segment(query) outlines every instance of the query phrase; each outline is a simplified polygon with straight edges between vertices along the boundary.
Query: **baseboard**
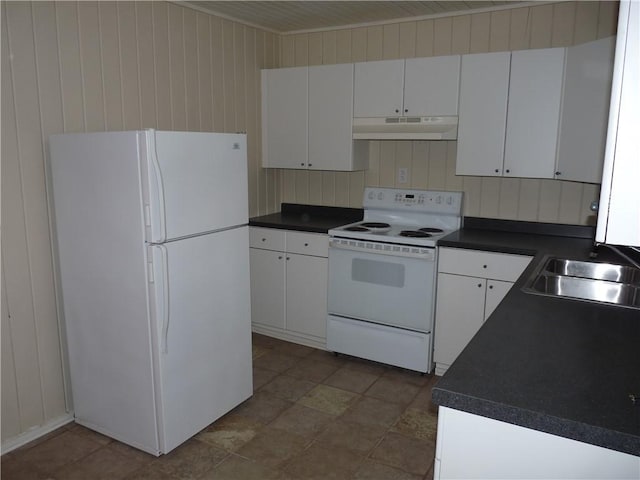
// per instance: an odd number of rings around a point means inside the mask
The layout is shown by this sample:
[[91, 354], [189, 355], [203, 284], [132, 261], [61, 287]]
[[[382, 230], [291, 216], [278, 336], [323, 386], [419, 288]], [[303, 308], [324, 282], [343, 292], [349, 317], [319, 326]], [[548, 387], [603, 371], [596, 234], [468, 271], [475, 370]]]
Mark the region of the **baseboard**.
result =
[[1, 449], [1, 454], [3, 455], [41, 437], [65, 425], [74, 421], [74, 416], [71, 412], [52, 420], [43, 425], [31, 429], [16, 436], [2, 442]]

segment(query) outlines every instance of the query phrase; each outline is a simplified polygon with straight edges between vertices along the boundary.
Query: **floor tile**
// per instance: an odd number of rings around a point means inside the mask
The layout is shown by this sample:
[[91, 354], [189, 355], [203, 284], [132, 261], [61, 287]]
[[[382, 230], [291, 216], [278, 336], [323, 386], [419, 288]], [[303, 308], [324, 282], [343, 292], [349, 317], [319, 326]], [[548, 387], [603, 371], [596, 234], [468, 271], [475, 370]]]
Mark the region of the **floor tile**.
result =
[[366, 372], [356, 369], [348, 368], [345, 366], [336, 371], [335, 373], [322, 382], [325, 384], [357, 393], [363, 393], [379, 378], [378, 374]]
[[289, 461], [282, 469], [296, 479], [316, 479], [320, 480], [337, 479], [342, 480], [350, 478], [357, 470], [365, 458], [340, 448], [323, 446], [315, 444]]
[[254, 392], [258, 391], [259, 389], [278, 375], [278, 372], [273, 371], [253, 366], [253, 388]]
[[432, 381], [433, 375], [425, 374], [396, 367], [394, 367], [386, 370], [383, 375], [386, 378], [397, 380], [420, 387], [424, 387]]
[[324, 445], [342, 448], [346, 449], [361, 455], [365, 455], [373, 449], [380, 441], [387, 431], [387, 427], [379, 425], [365, 425], [345, 420], [341, 417], [329, 425], [316, 439], [317, 443]]
[[121, 479], [142, 467], [144, 463], [107, 446], [100, 449], [81, 459], [76, 462], [67, 465], [60, 470], [54, 473], [55, 480], [84, 480], [88, 479], [97, 480], [114, 480]]
[[331, 376], [338, 368], [338, 366], [327, 363], [306, 358], [303, 358], [297, 365], [286, 371], [286, 375], [316, 383], [319, 383]]
[[299, 399], [298, 404], [302, 405], [334, 415], [340, 415], [346, 411], [349, 406], [359, 398], [358, 394], [337, 388], [325, 385], [318, 385], [305, 395]]
[[296, 404], [284, 412], [270, 424], [271, 426], [297, 434], [306, 437], [313, 437], [319, 433], [331, 422], [336, 418], [333, 415], [297, 404]]
[[257, 435], [259, 431], [264, 425], [254, 420], [234, 413], [226, 415], [196, 435], [197, 439], [228, 451], [232, 451], [236, 450], [245, 444]]
[[397, 403], [406, 406], [415, 398], [420, 389], [418, 386], [393, 378], [382, 376], [365, 392], [365, 396], [373, 397], [393, 403]]
[[386, 365], [379, 363], [367, 360], [354, 357], [346, 357], [345, 368], [375, 375], [381, 375], [385, 373], [390, 367]]
[[68, 430], [58, 435], [49, 440], [16, 454], [16, 458], [21, 461], [30, 465], [39, 471], [51, 473], [83, 457], [100, 448], [102, 445], [94, 440], [83, 435], [80, 435]]
[[309, 440], [301, 436], [291, 432], [278, 429], [271, 426], [267, 426], [254, 438], [235, 453], [241, 456], [250, 459], [268, 468], [276, 468], [285, 461], [304, 450], [309, 443]]
[[331, 352], [320, 350], [316, 350], [310, 354], [307, 358], [314, 361], [318, 361], [332, 365], [336, 366], [338, 368], [344, 366], [347, 362], [346, 357], [340, 355], [336, 355]]
[[275, 346], [274, 345], [274, 350], [279, 353], [287, 355], [292, 355], [298, 357], [305, 357], [313, 353], [317, 349], [303, 345], [293, 343], [289, 342], [284, 342], [280, 344]]
[[51, 478], [49, 474], [39, 471], [35, 466], [30, 463], [26, 463], [19, 460], [14, 457], [8, 458], [7, 459], [5, 454], [2, 458], [0, 470], [0, 478], [7, 480], [43, 480]]
[[292, 402], [296, 401], [312, 389], [315, 385], [315, 383], [298, 379], [285, 375], [279, 375], [262, 387], [261, 391]]
[[280, 480], [291, 479], [288, 475], [281, 471], [269, 468], [257, 462], [235, 455], [231, 455], [211, 471], [202, 476], [200, 480]]
[[261, 423], [266, 424], [270, 422], [278, 416], [285, 410], [291, 407], [293, 403], [266, 392], [257, 392], [249, 399], [232, 411], [235, 413], [250, 418]]
[[151, 464], [143, 467], [135, 471], [123, 478], [123, 480], [176, 480], [176, 477], [171, 476], [168, 474], [161, 471], [156, 468], [157, 464]]
[[434, 446], [432, 443], [412, 438], [396, 433], [391, 432], [386, 434], [384, 438], [371, 454], [370, 458], [377, 461], [400, 469], [413, 474], [420, 475], [425, 475], [433, 463], [435, 450]]
[[279, 339], [272, 337], [260, 334], [254, 332], [252, 335], [252, 344], [255, 345], [264, 346], [270, 348], [274, 348], [274, 347], [283, 343], [289, 343]]
[[252, 344], [252, 358], [255, 359], [271, 351], [271, 348], [261, 345]]
[[392, 428], [392, 431], [398, 432], [418, 439], [431, 441], [435, 443], [436, 438], [437, 420], [437, 416], [426, 410], [411, 408], [407, 408]]
[[343, 414], [342, 418], [348, 420], [367, 425], [380, 425], [389, 427], [394, 424], [403, 411], [403, 406], [370, 397], [362, 397]]
[[172, 451], [168, 454], [159, 458], [154, 464], [154, 468], [161, 472], [180, 479], [189, 480], [196, 479], [214, 467], [229, 455], [223, 450], [208, 444], [192, 438]]
[[254, 360], [254, 366], [265, 369], [281, 373], [296, 365], [299, 361], [299, 358], [291, 355], [286, 355], [272, 350], [262, 355]]
[[381, 464], [369, 459], [365, 460], [356, 473], [353, 478], [355, 480], [422, 480], [423, 477], [419, 475], [415, 475], [387, 465]]
[[69, 425], [68, 430], [76, 434], [83, 436], [99, 443], [102, 445], [106, 445], [114, 441], [111, 438], [94, 431], [79, 424], [73, 423]]

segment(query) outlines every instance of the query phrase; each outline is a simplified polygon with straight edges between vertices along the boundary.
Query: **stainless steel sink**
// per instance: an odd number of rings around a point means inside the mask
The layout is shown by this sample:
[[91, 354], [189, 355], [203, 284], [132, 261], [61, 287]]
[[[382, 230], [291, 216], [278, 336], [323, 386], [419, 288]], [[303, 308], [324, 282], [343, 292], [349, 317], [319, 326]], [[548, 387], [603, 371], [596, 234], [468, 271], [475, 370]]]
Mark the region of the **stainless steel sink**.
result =
[[595, 302], [601, 302], [634, 308], [640, 308], [640, 269], [621, 265], [597, 262], [587, 262], [556, 258], [550, 258], [542, 264], [542, 268], [536, 270], [523, 288], [524, 292], [549, 296], [564, 297]]
[[579, 261], [565, 259], [551, 258], [545, 264], [544, 271], [564, 276], [577, 277], [631, 284], [640, 286], [640, 270], [635, 268], [626, 266], [606, 263]]

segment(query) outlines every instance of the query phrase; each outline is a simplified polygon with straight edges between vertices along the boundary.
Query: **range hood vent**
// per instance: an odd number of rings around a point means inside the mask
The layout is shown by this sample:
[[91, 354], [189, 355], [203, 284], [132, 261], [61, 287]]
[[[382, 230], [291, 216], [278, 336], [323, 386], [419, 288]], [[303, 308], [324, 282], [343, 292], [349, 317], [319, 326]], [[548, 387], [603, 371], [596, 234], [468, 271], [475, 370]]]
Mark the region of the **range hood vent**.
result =
[[458, 116], [434, 116], [430, 117], [366, 117], [353, 118], [353, 139], [376, 140], [453, 140], [457, 139]]

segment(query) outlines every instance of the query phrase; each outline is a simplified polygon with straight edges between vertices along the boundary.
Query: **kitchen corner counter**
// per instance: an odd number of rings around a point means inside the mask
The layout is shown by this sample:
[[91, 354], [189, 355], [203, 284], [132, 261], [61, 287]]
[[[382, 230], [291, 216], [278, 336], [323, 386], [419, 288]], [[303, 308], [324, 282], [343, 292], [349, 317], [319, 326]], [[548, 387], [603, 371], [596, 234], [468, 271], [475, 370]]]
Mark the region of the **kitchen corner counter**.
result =
[[252, 226], [310, 232], [317, 233], [327, 233], [330, 229], [347, 224], [356, 222], [363, 219], [363, 209], [336, 207], [282, 203], [280, 212], [251, 218], [249, 220], [249, 225]]
[[[518, 222], [498, 222], [497, 229], [468, 228], [478, 226], [473, 219], [465, 220], [465, 227], [439, 241], [440, 246], [534, 255], [534, 259], [504, 299], [433, 389], [433, 401], [440, 405], [520, 426], [634, 455], [640, 457], [640, 401], [632, 402], [630, 395], [640, 396], [640, 310], [568, 299], [542, 296], [525, 293], [520, 289], [549, 254], [576, 259], [588, 259], [593, 246], [586, 227], [570, 227], [561, 235], [560, 226], [545, 230], [535, 230], [541, 224], [528, 224], [519, 232], [511, 233]], [[602, 248], [598, 259], [620, 263], [618, 259]]]

